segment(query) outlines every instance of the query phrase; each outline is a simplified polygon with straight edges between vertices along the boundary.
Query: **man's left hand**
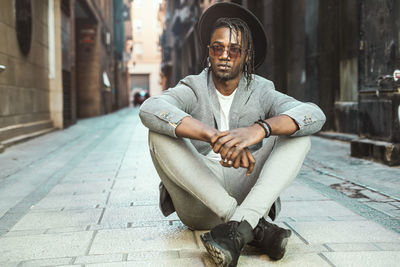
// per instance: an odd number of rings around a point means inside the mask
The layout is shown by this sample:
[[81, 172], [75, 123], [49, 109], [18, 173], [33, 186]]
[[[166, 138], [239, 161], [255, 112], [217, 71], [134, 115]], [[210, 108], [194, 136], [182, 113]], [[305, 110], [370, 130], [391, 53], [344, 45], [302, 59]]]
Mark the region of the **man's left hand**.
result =
[[247, 169], [246, 176], [250, 175], [252, 172], [255, 166], [256, 161], [255, 160], [252, 154], [248, 148], [245, 148], [236, 159], [234, 162], [221, 160], [220, 164], [225, 167], [232, 167], [237, 168], [241, 167]]
[[234, 129], [229, 131], [225, 131], [213, 136], [210, 142], [214, 152], [220, 154], [223, 160], [233, 163], [243, 150], [243, 149], [262, 141], [265, 136], [264, 130], [259, 125], [255, 124], [248, 127]]

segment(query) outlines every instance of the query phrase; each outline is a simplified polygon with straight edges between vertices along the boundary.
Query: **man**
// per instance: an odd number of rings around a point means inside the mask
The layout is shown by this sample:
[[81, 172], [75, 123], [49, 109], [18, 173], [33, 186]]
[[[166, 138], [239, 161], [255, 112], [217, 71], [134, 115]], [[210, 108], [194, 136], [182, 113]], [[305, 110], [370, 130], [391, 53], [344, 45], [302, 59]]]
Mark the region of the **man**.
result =
[[279, 195], [296, 178], [310, 146], [309, 135], [320, 130], [326, 120], [323, 112], [314, 104], [300, 102], [275, 90], [272, 82], [253, 74], [254, 68], [262, 64], [266, 54], [267, 40], [262, 25], [250, 11], [234, 3], [218, 3], [205, 10], [199, 22], [199, 30], [202, 44], [208, 48], [208, 65], [200, 74], [187, 77], [161, 95], [152, 97], [141, 106], [140, 115], [143, 124], [149, 128], [149, 146], [154, 165], [162, 181], [160, 185], [160, 208], [166, 216], [175, 211], [183, 223], [192, 229], [212, 229], [201, 236], [203, 243], [213, 259], [219, 266], [236, 266], [240, 254], [246, 243], [255, 246], [274, 260], [282, 259], [291, 232], [267, 221], [264, 217], [276, 218], [279, 208]]

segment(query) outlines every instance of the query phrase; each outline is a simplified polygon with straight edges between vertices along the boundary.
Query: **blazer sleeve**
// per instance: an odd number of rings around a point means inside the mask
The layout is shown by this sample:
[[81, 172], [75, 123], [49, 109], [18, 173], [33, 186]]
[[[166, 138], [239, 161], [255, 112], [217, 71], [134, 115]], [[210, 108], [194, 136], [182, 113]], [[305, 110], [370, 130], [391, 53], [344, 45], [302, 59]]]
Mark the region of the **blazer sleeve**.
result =
[[299, 101], [294, 98], [282, 93], [275, 90], [272, 82], [270, 82], [264, 96], [264, 101], [265, 107], [269, 110], [266, 110], [267, 117], [271, 117], [281, 115], [287, 115], [294, 119], [299, 126], [299, 130], [290, 136], [302, 136], [314, 134], [320, 130], [324, 124], [326, 120], [326, 118], [323, 112], [316, 104], [309, 102], [303, 102]]
[[150, 130], [176, 138], [175, 128], [178, 126], [183, 118], [190, 115], [191, 112], [197, 102], [197, 98], [194, 92], [187, 84], [180, 82], [176, 87], [168, 89], [159, 95], [151, 97], [144, 102], [141, 106], [139, 113], [140, 118], [143, 124]]

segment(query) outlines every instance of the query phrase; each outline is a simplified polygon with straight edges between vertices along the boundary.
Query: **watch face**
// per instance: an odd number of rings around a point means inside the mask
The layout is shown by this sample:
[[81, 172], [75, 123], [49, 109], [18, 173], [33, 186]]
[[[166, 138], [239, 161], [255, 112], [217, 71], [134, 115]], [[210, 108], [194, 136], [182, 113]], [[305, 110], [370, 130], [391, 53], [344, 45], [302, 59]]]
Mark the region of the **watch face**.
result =
[[17, 37], [18, 43], [21, 51], [23, 55], [28, 55], [30, 50], [32, 34], [32, 15], [31, 0], [15, 0], [16, 27]]

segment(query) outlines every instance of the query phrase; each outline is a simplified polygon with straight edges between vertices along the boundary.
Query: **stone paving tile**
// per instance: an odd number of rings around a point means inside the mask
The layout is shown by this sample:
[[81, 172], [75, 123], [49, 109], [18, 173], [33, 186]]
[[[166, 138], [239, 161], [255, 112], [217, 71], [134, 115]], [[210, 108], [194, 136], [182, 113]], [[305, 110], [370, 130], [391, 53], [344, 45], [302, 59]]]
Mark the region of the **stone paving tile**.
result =
[[45, 234], [65, 233], [72, 232], [77, 232], [86, 231], [88, 227], [88, 225], [81, 225], [83, 226], [75, 227], [71, 227], [53, 228], [47, 229], [45, 232]]
[[178, 220], [176, 213], [172, 214], [167, 218], [163, 216], [157, 206], [134, 206], [130, 207], [108, 207], [105, 211], [100, 224], [110, 227], [126, 227], [127, 223], [132, 222], [152, 221], [173, 220]]
[[44, 234], [46, 230], [47, 229], [36, 229], [32, 230], [24, 230], [18, 231], [12, 230], [6, 233], [4, 236], [7, 237], [25, 236], [34, 235]]
[[399, 218], [397, 217], [400, 217], [400, 209], [394, 209], [396, 210], [392, 210], [386, 211], [384, 212], [393, 217]]
[[136, 251], [128, 253], [127, 260], [130, 261], [144, 261], [156, 259], [160, 260], [164, 260], [180, 258], [188, 258], [186, 257], [182, 257], [181, 255], [181, 251], [183, 250], [167, 250], [163, 251]]
[[102, 193], [103, 190], [110, 190], [112, 183], [111, 181], [101, 181], [103, 182], [72, 183], [66, 183], [57, 185], [49, 192], [48, 197], [64, 195], [81, 194], [85, 194]]
[[19, 263], [20, 262], [1, 262], [0, 260], [0, 266], [3, 267], [18, 267]]
[[305, 239], [311, 244], [322, 243], [342, 243], [385, 242], [397, 242], [399, 239], [399, 234], [393, 232], [372, 221], [334, 221], [330, 222], [326, 222], [322, 223], [318, 222], [287, 222], [293, 228]]
[[294, 217], [303, 217], [326, 216], [352, 216], [356, 214], [345, 207], [335, 202], [330, 200], [331, 201], [294, 201], [296, 202], [288, 201], [282, 204], [282, 210], [279, 216]]
[[330, 250], [327, 247], [322, 244], [305, 244], [302, 242], [294, 242], [292, 236], [288, 243], [286, 250], [287, 255], [296, 254], [300, 257], [302, 257], [299, 255], [314, 253], [318, 253]]
[[327, 257], [334, 265], [339, 266], [347, 266], [352, 267], [367, 266], [380, 267], [399, 266], [400, 258], [400, 253], [396, 252], [386, 251], [371, 251], [365, 252], [359, 251], [357, 252], [324, 252], [323, 255]]
[[45, 229], [52, 228], [73, 227], [86, 226], [90, 224], [94, 224], [97, 223], [100, 217], [102, 210], [98, 209], [86, 209], [84, 210], [70, 210], [55, 212], [43, 212], [29, 213], [22, 218], [11, 230]]
[[192, 249], [197, 248], [192, 231], [191, 231], [184, 227], [170, 227], [156, 227], [136, 228], [132, 228], [121, 230], [118, 229], [114, 230], [100, 230], [97, 234], [90, 250], [90, 254], [99, 254], [140, 251], [186, 249]]
[[293, 255], [288, 254], [278, 262], [272, 261], [266, 255], [245, 257], [239, 258], [239, 262], [240, 266], [275, 266], [296, 267], [300, 266], [315, 267], [326, 267], [330, 266], [326, 261], [316, 254]]
[[76, 257], [76, 260], [72, 263], [77, 264], [81, 264], [100, 263], [104, 263], [119, 262], [123, 260], [123, 254], [103, 254], [101, 255], [94, 255], [80, 256]]
[[125, 158], [122, 162], [120, 167], [119, 170], [118, 174], [124, 173], [122, 174], [128, 174], [129, 177], [132, 173], [135, 174], [136, 174], [137, 170], [139, 166], [144, 166], [138, 161], [134, 162], [133, 160]]
[[108, 194], [100, 193], [95, 194], [86, 194], [66, 196], [67, 195], [61, 196], [56, 196], [46, 197], [34, 206], [33, 209], [64, 208], [68, 209], [87, 208], [94, 208], [98, 205], [102, 205], [105, 204]]
[[292, 221], [296, 221], [290, 217], [285, 217], [277, 216], [279, 217], [275, 219], [275, 222], [283, 222]]
[[[251, 256], [240, 256], [237, 267], [252, 266], [273, 266], [296, 267], [332, 267], [327, 262], [318, 255], [309, 253], [311, 254], [297, 255], [293, 255], [287, 254], [279, 261], [274, 261], [270, 260], [268, 256], [264, 255], [258, 256], [253, 255]], [[204, 255], [205, 267], [214, 267], [216, 266], [212, 260], [208, 255]]]
[[104, 164], [104, 160], [100, 160], [95, 164], [78, 165], [73, 171], [72, 171], [66, 176], [70, 178], [75, 177], [86, 176], [107, 177], [115, 177], [115, 175], [119, 168], [120, 163], [119, 162], [111, 165], [106, 163], [107, 164]]
[[383, 250], [394, 251], [400, 251], [400, 240], [399, 242], [393, 243], [394, 242], [382, 243], [376, 243], [374, 244]]
[[122, 171], [120, 170], [117, 175], [116, 177], [117, 179], [120, 178], [128, 178], [135, 179], [137, 174], [137, 170], [132, 170], [124, 171], [126, 170]]
[[179, 257], [182, 258], [203, 258], [209, 255], [204, 247], [203, 248], [192, 250], [194, 249], [182, 249], [178, 251]]
[[180, 258], [178, 259], [170, 259], [160, 260], [154, 259], [151, 261], [133, 261], [113, 263], [101, 264], [88, 264], [84, 266], [93, 267], [147, 267], [182, 267], [186, 267], [191, 266], [200, 267], [205, 265], [201, 259], [193, 258], [186, 258], [182, 259]]
[[368, 202], [365, 204], [390, 216], [395, 217], [396, 217], [400, 216], [400, 208], [397, 207], [391, 204], [393, 202], [378, 203], [380, 202]]
[[0, 209], [2, 210], [4, 209], [6, 213], [10, 208], [11, 208], [18, 204], [23, 198], [12, 194], [14, 193], [12, 192], [7, 192], [7, 193], [3, 195], [4, 194], [0, 192]]
[[321, 194], [315, 191], [310, 189], [308, 186], [301, 184], [293, 184], [287, 188], [283, 193], [281, 196], [281, 200], [284, 201], [314, 200], [328, 200], [328, 198]]
[[117, 171], [118, 167], [117, 165], [113, 166], [110, 168], [104, 167], [104, 165], [100, 164], [104, 162], [100, 161], [99, 165], [93, 165], [95, 164], [83, 166], [81, 165], [76, 166], [73, 170], [66, 175], [67, 178], [79, 177], [83, 175], [96, 175], [103, 174], [104, 177], [109, 177], [115, 175], [116, 171]]
[[106, 170], [102, 168], [101, 167], [91, 167], [90, 169], [84, 170], [83, 169], [79, 170], [73, 171], [66, 175], [63, 180], [85, 179], [89, 178], [94, 179], [111, 178], [115, 178], [115, 173], [116, 175], [117, 170]]
[[5, 208], [0, 208], [0, 217], [2, 217], [9, 209], [9, 207]]
[[307, 216], [299, 217], [301, 216], [298, 216], [294, 217], [289, 217], [293, 220], [290, 221], [299, 222], [307, 222], [318, 221], [322, 222], [327, 221], [333, 221], [334, 219], [332, 217], [328, 216]]
[[71, 257], [65, 257], [63, 258], [43, 259], [34, 260], [24, 261], [18, 266], [21, 267], [27, 267], [46, 266], [54, 266], [65, 265], [70, 264], [73, 258]]
[[135, 187], [136, 181], [134, 179], [130, 178], [122, 179], [116, 179], [113, 186], [113, 190], [126, 189], [132, 190], [131, 189]]
[[[340, 183], [344, 181], [330, 176], [319, 174], [318, 175], [313, 173], [300, 171], [300, 174], [298, 175], [303, 175], [315, 181], [324, 185], [331, 186], [329, 185]], [[306, 164], [307, 164], [307, 159], [305, 160]]]
[[[118, 169], [121, 163], [122, 159], [121, 157], [115, 158], [114, 160], [110, 158], [109, 160], [109, 155], [107, 155], [107, 160], [108, 161], [104, 162], [104, 158], [95, 158], [93, 157], [89, 159], [87, 159], [83, 161], [76, 167], [76, 171], [95, 171], [100, 168], [104, 170], [113, 171]], [[102, 153], [101, 157], [103, 157], [108, 153]], [[87, 156], [90, 157], [90, 155]]]
[[121, 223], [121, 224], [116, 223], [116, 224], [105, 225], [99, 224], [91, 225], [86, 227], [85, 230], [103, 230], [108, 229], [106, 230], [115, 229], [136, 228], [160, 227], [187, 227], [179, 220], [166, 220], [168, 219], [161, 221], [136, 221], [130, 222], [125, 225]]
[[351, 216], [330, 216], [333, 220], [338, 221], [364, 221], [368, 220], [366, 218], [359, 215], [355, 215]]
[[370, 190], [367, 189], [365, 190], [360, 191], [360, 193], [366, 196], [370, 199], [376, 201], [382, 201], [389, 200], [391, 199], [381, 194], [374, 192]]
[[122, 189], [118, 190], [112, 190], [109, 199], [107, 203], [108, 206], [130, 206], [134, 201], [134, 200], [136, 193], [134, 190], [127, 188], [123, 190]]
[[81, 176], [79, 177], [69, 178], [65, 178], [58, 183], [61, 184], [74, 182], [76, 183], [79, 182], [104, 182], [111, 181], [115, 178], [112, 176], [108, 177], [88, 176]]
[[85, 231], [87, 232], [79, 232], [56, 234], [47, 234], [16, 237], [0, 237], [0, 262], [15, 261], [19, 261], [35, 259], [70, 257], [81, 255], [87, 248], [94, 232]]
[[337, 252], [342, 251], [379, 251], [380, 249], [372, 243], [327, 243], [329, 244], [324, 244], [328, 247], [333, 251]]
[[380, 202], [366, 202], [365, 204], [379, 211], [388, 212], [395, 210], [399, 210], [400, 209], [396, 207], [387, 202], [384, 203]]
[[[159, 201], [159, 197], [158, 192], [141, 192], [134, 190], [135, 191], [127, 190], [122, 190], [114, 191], [114, 189], [111, 193], [108, 203], [109, 206], [116, 206], [119, 204], [122, 206], [126, 206], [126, 204], [133, 205], [134, 206], [139, 205], [148, 205], [157, 206], [157, 210], [158, 208]], [[122, 195], [128, 195], [129, 199], [125, 200], [124, 199]]]
[[398, 208], [400, 208], [400, 201], [390, 201], [392, 202], [387, 202], [394, 206]]

